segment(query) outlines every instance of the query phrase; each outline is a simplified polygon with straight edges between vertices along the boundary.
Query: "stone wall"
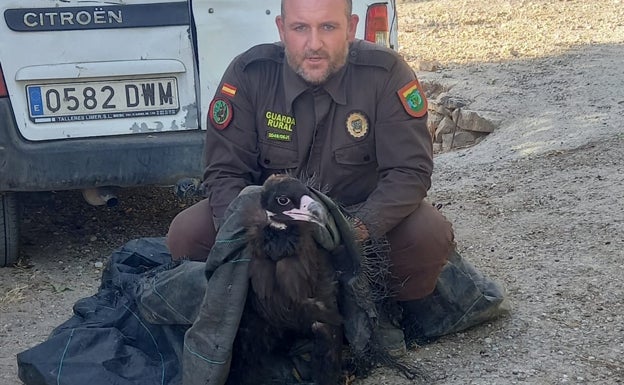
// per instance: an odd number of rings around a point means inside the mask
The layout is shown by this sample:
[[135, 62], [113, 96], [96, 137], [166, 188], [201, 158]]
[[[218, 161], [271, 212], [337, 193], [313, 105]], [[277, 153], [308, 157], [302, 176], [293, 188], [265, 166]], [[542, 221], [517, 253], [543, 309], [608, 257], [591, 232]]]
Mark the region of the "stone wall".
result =
[[494, 118], [486, 113], [470, 109], [471, 100], [452, 96], [446, 88], [439, 83], [429, 82], [423, 82], [422, 86], [428, 99], [428, 127], [434, 142], [434, 152], [438, 153], [471, 146], [476, 144], [499, 126], [502, 120]]

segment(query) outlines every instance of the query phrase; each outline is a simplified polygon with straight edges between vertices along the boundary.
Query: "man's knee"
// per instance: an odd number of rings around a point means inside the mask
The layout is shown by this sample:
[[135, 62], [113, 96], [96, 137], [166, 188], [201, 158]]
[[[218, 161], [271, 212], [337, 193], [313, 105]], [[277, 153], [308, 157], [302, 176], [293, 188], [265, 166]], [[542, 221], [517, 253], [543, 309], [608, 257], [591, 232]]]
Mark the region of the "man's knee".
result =
[[212, 212], [207, 200], [202, 200], [179, 213], [171, 222], [167, 236], [166, 243], [174, 260], [186, 259], [202, 261], [206, 259], [214, 243], [216, 231], [214, 227], [212, 216]]
[[454, 237], [452, 225], [437, 209], [427, 202], [425, 200], [419, 208], [407, 217], [392, 230], [388, 234], [388, 239], [392, 246], [393, 250], [399, 250], [407, 248], [413, 245], [419, 245], [430, 248], [445, 248], [454, 243]]
[[409, 300], [421, 298], [431, 293], [434, 289], [439, 275], [447, 261], [448, 256], [454, 248], [454, 237], [451, 223], [436, 209], [426, 202], [424, 203], [387, 235], [391, 249], [390, 253], [391, 265], [391, 271], [393, 275], [394, 289], [399, 300]]

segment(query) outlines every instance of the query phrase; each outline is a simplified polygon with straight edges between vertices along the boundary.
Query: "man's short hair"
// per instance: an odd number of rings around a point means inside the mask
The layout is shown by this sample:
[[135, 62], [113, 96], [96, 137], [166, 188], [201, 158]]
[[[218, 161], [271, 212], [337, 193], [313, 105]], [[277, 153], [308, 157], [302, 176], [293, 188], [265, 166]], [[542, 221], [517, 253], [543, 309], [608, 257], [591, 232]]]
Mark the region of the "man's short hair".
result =
[[[347, 17], [350, 17], [352, 14], [352, 0], [344, 0], [346, 3], [346, 13]], [[281, 17], [284, 18], [285, 18], [284, 6], [284, 1], [286, 0], [281, 0]]]

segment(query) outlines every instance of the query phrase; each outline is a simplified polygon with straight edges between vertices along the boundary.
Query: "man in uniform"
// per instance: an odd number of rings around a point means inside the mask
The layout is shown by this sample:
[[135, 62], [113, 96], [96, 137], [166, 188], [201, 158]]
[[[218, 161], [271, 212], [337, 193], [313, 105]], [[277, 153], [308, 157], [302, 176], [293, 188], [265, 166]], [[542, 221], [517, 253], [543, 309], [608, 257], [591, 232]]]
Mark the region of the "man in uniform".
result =
[[412, 69], [395, 51], [355, 38], [358, 16], [352, 14], [351, 0], [282, 0], [282, 14], [275, 19], [282, 43], [258, 45], [235, 58], [224, 74], [210, 107], [205, 152], [206, 166], [203, 183], [208, 198], [182, 211], [172, 222], [167, 239], [173, 257], [204, 261], [212, 247], [216, 231], [230, 202], [248, 185], [260, 185], [270, 174], [285, 172], [311, 180], [317, 188], [340, 204], [354, 218], [356, 234], [360, 241], [386, 237], [390, 245], [391, 270], [396, 298], [407, 309], [433, 292], [438, 278], [454, 248], [452, 225], [425, 198], [430, 187], [433, 167], [432, 140], [426, 126], [428, 101]]

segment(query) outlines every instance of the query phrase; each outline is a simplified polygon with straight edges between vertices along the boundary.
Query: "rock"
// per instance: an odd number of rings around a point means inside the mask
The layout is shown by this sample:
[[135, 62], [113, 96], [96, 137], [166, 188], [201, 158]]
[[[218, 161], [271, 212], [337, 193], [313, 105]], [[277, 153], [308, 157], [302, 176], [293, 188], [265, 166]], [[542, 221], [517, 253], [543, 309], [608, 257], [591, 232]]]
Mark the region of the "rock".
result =
[[454, 133], [442, 134], [442, 147], [443, 151], [447, 151], [456, 148], [466, 147], [474, 144], [483, 136], [478, 133], [467, 131], [459, 130]]
[[451, 110], [465, 107], [471, 103], [471, 101], [465, 98], [457, 97], [446, 94], [438, 98], [439, 102], [446, 108]]
[[432, 136], [432, 138], [435, 138], [435, 135], [438, 127], [440, 123], [444, 118], [444, 115], [438, 113], [434, 111], [430, 111], [428, 115], [427, 123], [427, 127], [429, 131]]
[[432, 81], [422, 81], [421, 84], [427, 98], [430, 99], [434, 99], [438, 97], [441, 93], [449, 91], [447, 87], [442, 84], [438, 82]]
[[489, 133], [493, 132], [497, 128], [500, 123], [500, 121], [495, 122], [482, 116], [482, 113], [476, 111], [468, 110], [460, 110], [457, 120], [457, 124], [462, 130]]
[[440, 123], [439, 123], [437, 128], [435, 132], [435, 141], [439, 142], [440, 140], [441, 142], [441, 135], [454, 133], [452, 132], [456, 130], [456, 125], [450, 117], [444, 117]]
[[414, 63], [413, 67], [418, 71], [433, 72], [438, 71], [441, 67], [440, 63], [438, 61], [432, 60], [416, 60]]
[[439, 114], [446, 116], [450, 116], [452, 112], [452, 111], [442, 105], [439, 101], [435, 100], [429, 100], [428, 103], [428, 109], [429, 111], [433, 111]]

